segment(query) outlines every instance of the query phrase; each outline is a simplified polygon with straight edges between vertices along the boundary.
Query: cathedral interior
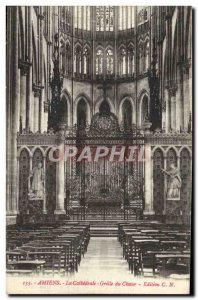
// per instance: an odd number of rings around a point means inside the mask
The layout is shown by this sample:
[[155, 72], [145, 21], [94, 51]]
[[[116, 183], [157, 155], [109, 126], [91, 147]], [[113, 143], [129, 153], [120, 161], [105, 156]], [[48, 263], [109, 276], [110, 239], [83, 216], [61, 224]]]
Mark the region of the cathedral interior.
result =
[[[7, 185], [6, 216], [7, 224], [44, 222], [54, 220], [159, 220], [165, 223], [190, 224], [191, 204], [192, 113], [192, 7], [84, 6], [25, 6], [23, 7], [7, 7], [6, 27], [7, 35], [6, 43], [7, 123]], [[143, 147], [148, 158], [144, 161], [135, 160], [134, 162], [104, 160], [79, 162], [77, 158], [53, 162], [49, 158], [49, 151], [54, 145], [75, 146], [79, 149], [88, 144], [93, 152], [97, 145], [110, 147], [137, 146], [137, 152]], [[41, 195], [32, 193], [33, 185], [39, 190], [38, 174], [41, 174], [43, 191]]]

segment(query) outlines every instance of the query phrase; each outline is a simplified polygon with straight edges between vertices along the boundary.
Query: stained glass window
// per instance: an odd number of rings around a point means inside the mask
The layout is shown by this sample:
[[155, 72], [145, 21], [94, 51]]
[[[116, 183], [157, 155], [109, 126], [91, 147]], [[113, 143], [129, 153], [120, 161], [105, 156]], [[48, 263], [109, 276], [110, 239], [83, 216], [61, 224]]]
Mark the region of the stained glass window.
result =
[[106, 70], [107, 74], [113, 74], [113, 51], [110, 49], [108, 49], [107, 52], [106, 65], [107, 69]]
[[89, 55], [89, 51], [87, 47], [84, 49], [83, 56], [83, 73], [87, 75], [89, 74], [89, 66], [90, 62], [89, 57], [90, 59]]
[[72, 13], [72, 8], [69, 6], [63, 6], [65, 7], [61, 7], [60, 15], [61, 17], [61, 25], [66, 31], [70, 31], [71, 29]]
[[80, 46], [77, 46], [75, 50], [74, 57], [74, 73], [78, 74], [77, 75], [81, 74], [81, 67], [82, 55], [82, 51]]
[[145, 44], [145, 71], [147, 71], [149, 67], [149, 44], [148, 40]]
[[67, 75], [70, 75], [71, 73], [71, 66], [72, 68], [71, 62], [72, 64], [71, 59], [71, 47], [68, 43], [66, 46], [66, 64], [65, 68], [66, 66], [65, 71]]
[[96, 31], [113, 31], [114, 29], [114, 8], [111, 6], [97, 6], [96, 9]]
[[148, 9], [144, 8], [138, 13], [137, 19], [139, 24], [146, 22], [148, 19], [148, 15], [147, 10]]
[[134, 55], [134, 49], [132, 45], [129, 45], [128, 50], [128, 73], [129, 75], [133, 75], [134, 71], [135, 71], [134, 68], [135, 67], [134, 64], [135, 66]]
[[143, 47], [142, 43], [140, 43], [138, 48], [139, 52], [138, 56], [139, 60], [139, 73], [142, 73], [143, 69]]
[[134, 7], [130, 6], [121, 6], [119, 7], [119, 11], [118, 26], [119, 30], [124, 30], [132, 28], [134, 28], [135, 23], [134, 20]]
[[120, 75], [122, 75], [126, 74], [126, 51], [123, 47], [120, 52]]
[[98, 75], [103, 73], [103, 51], [102, 49], [98, 49], [96, 55], [96, 74]]
[[91, 10], [90, 6], [75, 6], [74, 9], [74, 28], [77, 28], [85, 30], [90, 30], [90, 8]]

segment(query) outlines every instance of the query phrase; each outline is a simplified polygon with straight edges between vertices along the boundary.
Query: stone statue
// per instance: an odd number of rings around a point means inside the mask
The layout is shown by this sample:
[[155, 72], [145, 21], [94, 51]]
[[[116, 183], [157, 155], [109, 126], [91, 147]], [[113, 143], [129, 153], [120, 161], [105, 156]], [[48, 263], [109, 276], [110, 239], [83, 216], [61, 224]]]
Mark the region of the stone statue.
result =
[[[33, 169], [30, 174], [28, 178], [29, 182], [29, 194], [30, 198], [43, 199], [44, 187], [44, 173], [41, 162], [40, 164], [39, 162], [38, 165], [35, 167]], [[32, 182], [31, 182], [30, 178], [31, 179], [32, 177]]]
[[179, 172], [179, 170], [175, 167], [173, 163], [171, 163], [170, 166], [169, 170], [167, 171], [163, 169], [161, 169], [163, 173], [167, 176], [168, 181], [167, 188], [167, 200], [179, 200], [180, 198], [180, 191], [182, 182], [181, 179]]

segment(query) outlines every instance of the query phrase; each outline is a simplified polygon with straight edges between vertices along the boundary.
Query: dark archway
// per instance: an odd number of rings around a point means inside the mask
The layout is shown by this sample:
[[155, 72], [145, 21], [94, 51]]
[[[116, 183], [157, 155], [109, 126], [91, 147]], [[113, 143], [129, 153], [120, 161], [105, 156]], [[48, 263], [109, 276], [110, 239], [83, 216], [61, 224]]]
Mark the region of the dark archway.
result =
[[60, 102], [59, 109], [60, 122], [66, 125], [67, 127], [68, 123], [68, 109], [67, 100], [65, 96], [66, 95], [63, 95]]
[[154, 153], [153, 160], [153, 204], [154, 210], [156, 215], [161, 215], [163, 214], [164, 206], [164, 174], [161, 169], [164, 169], [164, 160], [163, 153], [161, 149], [156, 149]]
[[107, 114], [105, 115], [110, 115], [110, 107], [108, 102], [104, 100], [104, 102], [103, 100], [99, 108], [99, 113], [104, 115]]
[[132, 120], [132, 107], [131, 103], [127, 98], [124, 102], [122, 107], [123, 121], [124, 130], [126, 131], [131, 130]]
[[149, 100], [147, 95], [144, 95], [143, 99], [142, 100], [141, 118], [141, 125], [143, 126], [145, 122], [145, 121], [149, 119]]
[[87, 105], [84, 99], [80, 99], [77, 106], [77, 124], [78, 128], [84, 128], [86, 127], [87, 117]]

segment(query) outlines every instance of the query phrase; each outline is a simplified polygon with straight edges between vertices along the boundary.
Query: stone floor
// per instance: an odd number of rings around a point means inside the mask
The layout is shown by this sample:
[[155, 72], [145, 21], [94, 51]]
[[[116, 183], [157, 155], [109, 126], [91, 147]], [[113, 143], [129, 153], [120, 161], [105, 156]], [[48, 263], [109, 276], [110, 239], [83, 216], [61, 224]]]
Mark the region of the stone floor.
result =
[[122, 255], [122, 248], [118, 242], [116, 237], [91, 237], [90, 242], [88, 246], [88, 250], [81, 262], [78, 273], [75, 276], [75, 278], [82, 278], [97, 279], [102, 279], [106, 278], [107, 280], [121, 278], [125, 277], [129, 278], [133, 278], [133, 276], [129, 270], [127, 262], [124, 259]]

